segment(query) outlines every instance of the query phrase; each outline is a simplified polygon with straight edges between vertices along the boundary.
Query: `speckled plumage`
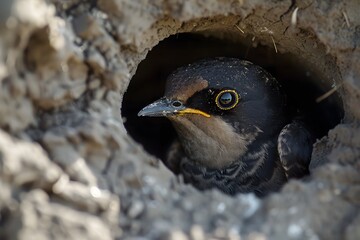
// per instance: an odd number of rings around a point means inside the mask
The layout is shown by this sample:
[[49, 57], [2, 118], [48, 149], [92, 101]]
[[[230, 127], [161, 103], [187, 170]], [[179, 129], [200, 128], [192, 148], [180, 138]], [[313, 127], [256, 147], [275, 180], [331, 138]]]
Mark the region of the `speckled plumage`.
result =
[[[300, 121], [294, 121], [287, 115], [285, 97], [278, 82], [262, 68], [247, 61], [231, 58], [215, 58], [200, 61], [178, 69], [169, 76], [164, 97], [140, 111], [139, 116], [165, 116], [172, 122], [179, 136], [179, 144], [175, 144], [166, 163], [174, 172], [181, 173], [184, 177], [185, 181], [200, 189], [207, 189], [215, 187], [228, 194], [255, 192], [258, 196], [263, 196], [272, 191], [279, 190], [289, 177], [299, 177], [307, 173], [311, 154], [312, 144], [311, 134]], [[230, 108], [221, 108], [217, 102], [219, 95], [225, 91], [238, 94], [239, 102]]]

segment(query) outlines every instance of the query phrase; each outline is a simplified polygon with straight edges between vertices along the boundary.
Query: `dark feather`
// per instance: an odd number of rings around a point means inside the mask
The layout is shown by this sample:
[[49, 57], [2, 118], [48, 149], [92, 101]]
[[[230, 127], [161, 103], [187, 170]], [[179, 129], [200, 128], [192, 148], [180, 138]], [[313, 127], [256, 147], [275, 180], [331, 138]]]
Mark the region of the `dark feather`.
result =
[[278, 140], [278, 151], [281, 163], [285, 171], [288, 178], [299, 178], [309, 173], [308, 167], [311, 159], [312, 147], [314, 141], [312, 135], [305, 125], [305, 124], [298, 120], [294, 120], [293, 122], [285, 126], [280, 133]]

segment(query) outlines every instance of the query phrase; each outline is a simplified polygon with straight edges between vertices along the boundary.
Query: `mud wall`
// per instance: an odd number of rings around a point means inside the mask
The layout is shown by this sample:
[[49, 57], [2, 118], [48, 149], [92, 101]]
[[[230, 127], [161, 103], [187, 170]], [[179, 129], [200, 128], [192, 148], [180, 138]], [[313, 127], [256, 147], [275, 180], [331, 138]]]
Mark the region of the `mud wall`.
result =
[[[116, 239], [125, 239], [136, 236], [152, 239], [207, 239], [211, 238], [254, 239], [359, 239], [360, 169], [358, 161], [360, 154], [360, 49], [360, 4], [357, 0], [341, 1], [224, 1], [220, 0], [202, 1], [148, 1], [114, 0], [82, 1], [4, 0], [0, 5], [0, 239]], [[262, 200], [250, 195], [240, 195], [232, 199], [216, 191], [199, 192], [191, 187], [178, 182], [160, 162], [149, 155], [126, 133], [121, 116], [122, 98], [138, 65], [150, 50], [166, 37], [180, 32], [193, 32], [241, 41], [250, 36], [256, 43], [274, 47], [275, 51], [295, 53], [311, 70], [321, 72], [342, 96], [345, 113], [344, 121], [329, 132], [328, 136], [317, 142], [313, 155], [313, 167], [310, 179], [289, 182], [281, 192]]]

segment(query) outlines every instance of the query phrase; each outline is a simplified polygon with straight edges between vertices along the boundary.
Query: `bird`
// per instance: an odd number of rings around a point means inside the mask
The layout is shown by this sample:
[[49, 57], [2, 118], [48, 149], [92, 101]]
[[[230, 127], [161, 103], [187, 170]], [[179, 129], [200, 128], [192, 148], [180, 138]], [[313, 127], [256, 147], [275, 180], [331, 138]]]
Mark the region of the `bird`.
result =
[[172, 145], [165, 163], [174, 173], [182, 175], [185, 183], [191, 184], [200, 191], [215, 188], [229, 195], [234, 195], [240, 193], [253, 193], [260, 197], [266, 196], [270, 193], [279, 191], [290, 178], [300, 178], [309, 174], [309, 167], [314, 139], [310, 129], [300, 117], [288, 113], [288, 107], [287, 98], [279, 82], [269, 73], [261, 67], [248, 61], [236, 58], [221, 57], [203, 59], [178, 68], [167, 78], [164, 96], [148, 105], [138, 112], [138, 116], [155, 117], [165, 117], [170, 120], [177, 134], [177, 139]]

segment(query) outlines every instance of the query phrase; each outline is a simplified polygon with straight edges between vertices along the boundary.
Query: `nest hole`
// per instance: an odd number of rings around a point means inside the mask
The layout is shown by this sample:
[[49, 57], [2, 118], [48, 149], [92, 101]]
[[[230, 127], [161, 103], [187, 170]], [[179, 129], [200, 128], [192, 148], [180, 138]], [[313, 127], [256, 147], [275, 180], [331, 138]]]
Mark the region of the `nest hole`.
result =
[[[145, 60], [140, 63], [124, 97], [122, 112], [125, 122], [125, 127], [132, 138], [143, 146], [147, 152], [163, 160], [166, 156], [168, 148], [176, 137], [176, 133], [169, 121], [164, 118], [152, 118], [138, 117], [137, 113], [145, 106], [163, 96], [167, 76], [177, 68], [204, 58], [215, 57], [233, 57], [248, 60], [262, 67], [272, 74], [281, 84], [287, 96], [289, 104], [293, 105], [295, 109], [305, 112], [309, 117], [311, 124], [316, 131], [316, 137], [319, 139], [324, 136], [344, 118], [344, 111], [341, 96], [338, 91], [326, 97], [320, 102], [315, 101], [334, 87], [334, 79], [330, 79], [324, 74], [307, 69], [307, 64], [291, 53], [277, 53], [273, 47], [259, 45], [255, 47], [250, 43], [234, 41], [190, 33], [184, 33], [172, 36], [162, 41], [149, 52]], [[323, 63], [318, 64], [323, 67], [326, 63], [325, 58]]]

